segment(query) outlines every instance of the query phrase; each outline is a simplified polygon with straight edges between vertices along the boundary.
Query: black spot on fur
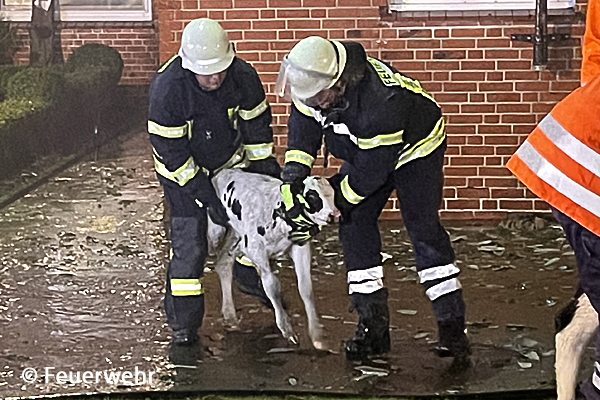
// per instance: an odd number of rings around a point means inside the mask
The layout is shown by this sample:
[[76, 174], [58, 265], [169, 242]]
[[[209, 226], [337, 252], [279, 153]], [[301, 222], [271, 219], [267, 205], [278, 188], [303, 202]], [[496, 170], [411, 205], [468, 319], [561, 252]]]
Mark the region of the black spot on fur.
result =
[[244, 235], [244, 246], [247, 247], [248, 245], [248, 239], [247, 235]]
[[264, 227], [262, 226], [260, 226], [257, 228], [257, 232], [262, 236], [264, 236], [266, 231]]
[[226, 189], [228, 192], [233, 190], [234, 186], [234, 181], [232, 181], [227, 185]]
[[226, 201], [227, 201], [227, 195], [225, 192], [223, 195], [223, 200]]
[[323, 202], [319, 195], [319, 194], [316, 190], [310, 189], [309, 189], [304, 196], [309, 206], [309, 210], [308, 211], [312, 214], [319, 212], [323, 207]]
[[274, 220], [272, 225], [272, 229], [274, 229], [275, 228], [277, 224], [277, 220]]
[[577, 304], [579, 299], [571, 299], [555, 316], [555, 332], [557, 333], [563, 330], [572, 320], [577, 309]]
[[240, 203], [237, 199], [235, 199], [232, 204], [230, 208], [231, 208], [233, 214], [237, 216], [238, 220], [242, 221], [242, 214], [241, 216], [242, 207]]

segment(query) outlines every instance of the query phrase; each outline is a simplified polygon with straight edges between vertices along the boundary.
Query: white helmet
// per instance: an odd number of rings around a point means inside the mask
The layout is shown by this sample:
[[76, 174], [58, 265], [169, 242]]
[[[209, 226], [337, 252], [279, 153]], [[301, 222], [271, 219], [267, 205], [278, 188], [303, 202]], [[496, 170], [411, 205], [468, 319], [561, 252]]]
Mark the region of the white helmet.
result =
[[193, 20], [187, 24], [183, 31], [181, 45], [178, 53], [182, 60], [182, 67], [200, 75], [212, 75], [223, 71], [229, 67], [234, 59], [235, 53], [231, 44], [225, 31], [216, 21], [205, 18], [200, 18]]
[[333, 40], [328, 40], [316, 35], [300, 40], [283, 59], [276, 85], [276, 93], [288, 100], [292, 97], [302, 100], [312, 97], [322, 90], [332, 87], [338, 80], [346, 64], [346, 50], [340, 42]]

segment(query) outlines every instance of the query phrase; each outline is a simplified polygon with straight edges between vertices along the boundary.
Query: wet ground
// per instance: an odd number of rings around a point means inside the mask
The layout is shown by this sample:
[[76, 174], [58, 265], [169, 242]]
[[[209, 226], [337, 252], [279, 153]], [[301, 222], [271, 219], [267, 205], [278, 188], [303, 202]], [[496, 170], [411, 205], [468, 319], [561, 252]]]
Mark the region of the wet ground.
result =
[[[344, 269], [335, 227], [327, 228], [313, 244], [313, 279], [317, 304], [331, 352], [317, 352], [309, 347], [303, 308], [289, 262], [278, 262], [278, 272], [293, 325], [302, 340], [298, 347], [289, 346], [278, 334], [272, 313], [252, 297], [234, 292], [241, 323], [238, 331], [225, 330], [220, 317], [220, 295], [217, 274], [207, 266], [205, 277], [207, 307], [200, 346], [178, 354], [169, 348], [170, 335], [162, 307], [168, 246], [162, 228], [162, 193], [154, 174], [146, 135], [141, 133], [101, 151], [96, 161], [83, 161], [57, 175], [25, 197], [0, 210], [0, 397], [22, 397], [91, 392], [223, 390], [232, 391], [277, 391], [387, 395], [456, 394], [553, 388], [553, 316], [572, 294], [576, 280], [573, 255], [558, 225], [550, 219], [528, 216], [505, 221], [498, 226], [476, 227], [445, 223], [456, 249], [467, 306], [468, 331], [473, 347], [472, 368], [456, 373], [447, 359], [438, 359], [430, 349], [436, 339], [435, 324], [428, 300], [418, 283], [411, 246], [400, 223], [382, 223], [385, 278], [389, 288], [393, 349], [389, 355], [362, 364], [347, 362], [340, 351], [342, 341], [353, 333], [357, 317], [349, 312]], [[120, 380], [115, 373], [128, 373], [133, 376]], [[591, 366], [591, 353], [583, 363]]]

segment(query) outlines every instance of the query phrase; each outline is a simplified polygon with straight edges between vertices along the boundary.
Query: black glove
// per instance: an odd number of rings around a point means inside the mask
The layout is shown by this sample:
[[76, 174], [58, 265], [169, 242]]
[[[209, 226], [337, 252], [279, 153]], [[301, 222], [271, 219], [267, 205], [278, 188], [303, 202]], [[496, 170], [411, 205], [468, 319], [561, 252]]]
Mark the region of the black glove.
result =
[[334, 203], [336, 207], [340, 212], [342, 221], [347, 223], [350, 222], [350, 213], [354, 206], [353, 204], [347, 201], [343, 194], [341, 190], [341, 181], [347, 176], [339, 173], [327, 179], [332, 187], [333, 187], [334, 191]]
[[280, 190], [282, 195], [282, 210], [283, 217], [292, 229], [289, 234], [289, 238], [292, 242], [301, 246], [305, 244], [314, 236], [320, 232], [320, 227], [310, 219], [307, 213], [308, 212], [309, 204], [303, 196], [304, 185], [301, 180], [297, 180], [293, 183], [285, 183], [280, 186]]
[[207, 212], [210, 218], [214, 223], [224, 227], [228, 227], [228, 223], [229, 219], [225, 208], [217, 196], [213, 189], [210, 193], [206, 193], [202, 196], [200, 196], [200, 200], [196, 200], [196, 203], [201, 207], [206, 207]]
[[280, 179], [281, 171], [281, 167], [274, 156], [270, 156], [266, 158], [258, 160], [250, 161], [249, 166], [244, 169], [245, 171], [255, 173], [267, 175], [275, 178]]
[[286, 183], [291, 183], [297, 180], [303, 181], [306, 177], [310, 175], [311, 169], [307, 166], [296, 162], [290, 161], [284, 165], [283, 169], [281, 173], [281, 179]]

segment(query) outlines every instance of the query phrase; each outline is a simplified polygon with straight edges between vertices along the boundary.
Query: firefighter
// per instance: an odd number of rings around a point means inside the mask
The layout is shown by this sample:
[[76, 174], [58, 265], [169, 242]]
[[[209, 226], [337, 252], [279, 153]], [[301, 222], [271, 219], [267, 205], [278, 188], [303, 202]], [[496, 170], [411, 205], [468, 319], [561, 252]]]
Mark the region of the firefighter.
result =
[[[180, 51], [160, 68], [151, 82], [148, 129], [156, 171], [170, 212], [170, 221], [172, 256], [168, 267], [165, 306], [168, 322], [173, 332], [173, 343], [179, 345], [193, 344], [198, 339], [197, 330], [201, 326], [204, 312], [204, 297], [203, 272], [207, 251], [207, 213], [214, 223], [227, 226], [228, 217], [210, 182], [210, 177], [221, 169], [240, 167], [250, 171], [279, 177], [281, 168], [272, 154], [273, 142], [271, 123], [271, 111], [258, 75], [254, 68], [236, 56], [233, 46], [223, 28], [213, 20], [203, 18], [190, 21], [183, 30]], [[260, 297], [267, 303], [268, 299], [260, 286], [257, 272], [248, 261], [238, 260], [235, 265], [234, 274], [244, 290]]]
[[[507, 166], [515, 176], [540, 198], [548, 203], [554, 215], [563, 228], [569, 243], [574, 250], [581, 288], [588, 297], [594, 309], [600, 314], [600, 95], [600, 9], [600, 0], [589, 0], [587, 9], [586, 26], [582, 46], [581, 86], [560, 101], [538, 125], [509, 160]], [[600, 400], [600, 332], [596, 338], [596, 362], [592, 377], [581, 386], [580, 391], [586, 400]], [[557, 370], [562, 365], [556, 364]]]
[[441, 225], [438, 212], [442, 200], [444, 151], [446, 147], [444, 124], [440, 108], [431, 95], [424, 91], [419, 82], [402, 75], [387, 63], [366, 56], [363, 46], [355, 42], [341, 42], [314, 36], [299, 41], [283, 59], [276, 87], [278, 94], [292, 102], [288, 125], [288, 144], [282, 176], [285, 183], [308, 176], [324, 139], [327, 151], [345, 161], [339, 172], [330, 179], [335, 191], [335, 203], [342, 214], [339, 233], [343, 248], [351, 306], [358, 313], [359, 321], [355, 335], [345, 343], [346, 358], [353, 360], [390, 351], [388, 291], [384, 285], [378, 217], [395, 188], [399, 199], [403, 220], [415, 250], [418, 275], [432, 304], [439, 330], [438, 354], [468, 361], [470, 347], [465, 332], [465, 309], [454, 253], [447, 233]]

